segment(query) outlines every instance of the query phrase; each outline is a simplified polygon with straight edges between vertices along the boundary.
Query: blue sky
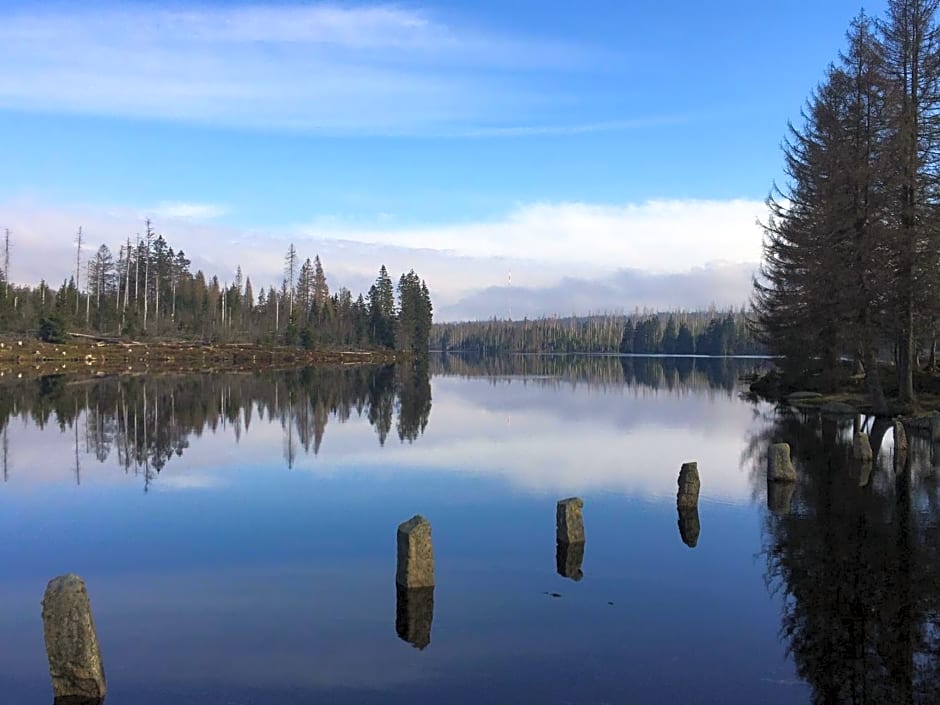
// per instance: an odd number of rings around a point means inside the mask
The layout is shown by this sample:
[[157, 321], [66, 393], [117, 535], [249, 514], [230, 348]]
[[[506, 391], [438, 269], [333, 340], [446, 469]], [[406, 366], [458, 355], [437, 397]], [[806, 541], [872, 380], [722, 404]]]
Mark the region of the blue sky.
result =
[[[504, 298], [525, 293], [531, 314], [582, 310], [745, 302], [748, 276], [759, 254], [761, 202], [781, 170], [780, 140], [839, 48], [857, 2], [784, 0], [772, 3], [734, 1], [657, 3], [455, 2], [391, 4], [201, 3], [96, 5], [5, 3], [0, 11], [0, 116], [5, 168], [0, 169], [0, 223], [14, 230], [13, 280], [64, 277], [71, 257], [66, 251], [78, 224], [114, 248], [150, 214], [170, 241], [223, 279], [238, 263], [262, 282], [274, 281], [285, 243], [295, 240], [302, 255], [320, 253], [334, 286], [362, 287], [383, 262], [425, 275], [445, 317], [501, 315]], [[684, 272], [699, 276], [702, 301], [671, 300], [665, 284]], [[585, 294], [575, 302], [564, 298], [564, 276], [575, 277]], [[501, 291], [512, 269], [515, 292]], [[880, 1], [865, 8], [876, 17], [884, 10]], [[642, 297], [634, 285], [638, 278], [647, 282]]]

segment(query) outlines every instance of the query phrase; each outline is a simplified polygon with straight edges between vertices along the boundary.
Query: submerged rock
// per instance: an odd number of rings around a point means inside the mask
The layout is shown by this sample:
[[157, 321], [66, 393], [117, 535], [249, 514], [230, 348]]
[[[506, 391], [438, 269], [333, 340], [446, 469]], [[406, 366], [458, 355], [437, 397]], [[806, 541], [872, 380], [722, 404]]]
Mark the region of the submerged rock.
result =
[[57, 702], [98, 702], [104, 698], [107, 690], [102, 660], [87, 590], [82, 578], [74, 574], [67, 574], [55, 578], [48, 583], [42, 602], [42, 614], [45, 642], [54, 693]]
[[429, 587], [435, 585], [434, 574], [434, 558], [430, 523], [420, 515], [416, 515], [398, 526], [397, 535], [397, 568], [396, 583], [406, 588]]
[[678, 480], [677, 507], [681, 509], [697, 507], [701, 484], [696, 462], [687, 462], [682, 465], [679, 473]]
[[572, 497], [558, 501], [556, 508], [556, 543], [583, 543], [585, 539], [583, 523], [583, 500], [577, 497]]
[[796, 470], [791, 461], [790, 448], [789, 444], [781, 442], [773, 444], [770, 449], [768, 456], [768, 465], [767, 476], [769, 481], [776, 482], [794, 482], [797, 478]]

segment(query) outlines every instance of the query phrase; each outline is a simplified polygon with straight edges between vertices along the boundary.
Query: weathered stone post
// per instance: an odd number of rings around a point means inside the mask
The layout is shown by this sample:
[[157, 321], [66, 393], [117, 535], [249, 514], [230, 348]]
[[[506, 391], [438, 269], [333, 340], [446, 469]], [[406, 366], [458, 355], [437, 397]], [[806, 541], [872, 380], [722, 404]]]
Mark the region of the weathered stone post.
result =
[[854, 434], [853, 445], [853, 457], [863, 463], [871, 463], [873, 460], [873, 453], [867, 433], [862, 432], [858, 432]]
[[583, 499], [572, 497], [557, 502], [556, 509], [556, 542], [561, 543], [577, 543], [586, 541], [583, 524]]
[[415, 516], [399, 525], [397, 531], [397, 571], [396, 580], [397, 584], [407, 588], [433, 587], [435, 583], [434, 576], [434, 558], [430, 523], [420, 515]]
[[67, 574], [55, 578], [48, 583], [42, 602], [42, 613], [45, 642], [55, 699], [59, 702], [99, 702], [106, 696], [106, 681], [89, 599], [85, 584], [78, 575]]
[[768, 456], [768, 466], [767, 477], [769, 481], [776, 482], [792, 482], [796, 481], [797, 477], [796, 471], [791, 460], [789, 444], [784, 442], [772, 444]]
[[434, 587], [426, 587], [406, 588], [399, 584], [396, 588], [396, 632], [401, 639], [411, 644], [417, 649], [422, 650], [430, 644], [434, 604]]
[[677, 506], [679, 509], [688, 508], [696, 508], [698, 501], [701, 483], [697, 467], [697, 462], [687, 462], [682, 465], [679, 473], [678, 480]]

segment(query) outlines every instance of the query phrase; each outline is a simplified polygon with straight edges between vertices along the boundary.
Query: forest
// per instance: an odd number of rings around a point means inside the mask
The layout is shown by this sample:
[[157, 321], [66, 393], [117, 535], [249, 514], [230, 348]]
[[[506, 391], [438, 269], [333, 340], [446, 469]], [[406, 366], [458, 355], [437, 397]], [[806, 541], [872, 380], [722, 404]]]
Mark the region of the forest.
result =
[[239, 267], [228, 282], [191, 269], [191, 263], [182, 250], [175, 250], [147, 219], [143, 236], [122, 243], [116, 257], [105, 243], [85, 258], [86, 235], [78, 228], [74, 274], [54, 288], [44, 280], [35, 286], [17, 285], [9, 281], [11, 232], [4, 231], [3, 267], [0, 273], [0, 333], [34, 334], [52, 342], [63, 342], [68, 333], [146, 340], [198, 340], [210, 342], [246, 342], [270, 345], [298, 345], [307, 348], [384, 348], [415, 353], [427, 351], [433, 309], [427, 285], [413, 270], [401, 275], [395, 284], [383, 264], [368, 293], [355, 295], [343, 286], [332, 294], [319, 256], [302, 260], [293, 243], [285, 254], [283, 277], [279, 287], [257, 288]]
[[932, 379], [937, 368], [937, 323], [940, 312], [940, 34], [937, 23], [938, 0], [889, 0], [885, 16], [877, 20], [859, 13], [848, 30], [846, 44], [807, 101], [800, 124], [791, 125], [783, 146], [786, 182], [774, 188], [768, 200], [770, 215], [764, 226], [764, 258], [753, 291], [754, 331], [772, 354], [783, 356], [779, 366], [784, 385], [828, 391], [842, 389], [849, 379], [861, 380], [876, 413], [916, 408], [918, 394]]
[[445, 351], [465, 351], [483, 354], [506, 353], [594, 353], [617, 354], [711, 355], [716, 356], [765, 354], [765, 349], [750, 327], [744, 310], [721, 312], [712, 310], [703, 312], [637, 313], [630, 315], [600, 315], [580, 317], [525, 319], [518, 321], [497, 320], [433, 324], [430, 342], [431, 349]]

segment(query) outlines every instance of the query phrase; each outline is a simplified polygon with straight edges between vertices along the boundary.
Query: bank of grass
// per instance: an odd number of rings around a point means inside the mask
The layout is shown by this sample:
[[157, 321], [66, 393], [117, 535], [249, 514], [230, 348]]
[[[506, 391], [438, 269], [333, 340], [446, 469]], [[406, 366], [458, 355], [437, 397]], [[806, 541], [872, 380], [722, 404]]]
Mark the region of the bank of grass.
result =
[[117, 342], [71, 339], [63, 343], [42, 342], [34, 338], [8, 338], [0, 339], [0, 377], [35, 377], [53, 374], [93, 376], [155, 372], [205, 372], [248, 371], [318, 365], [390, 364], [396, 361], [396, 353], [390, 350], [309, 350], [293, 347], [246, 344], [207, 344], [187, 342], [155, 342], [151, 343]]

